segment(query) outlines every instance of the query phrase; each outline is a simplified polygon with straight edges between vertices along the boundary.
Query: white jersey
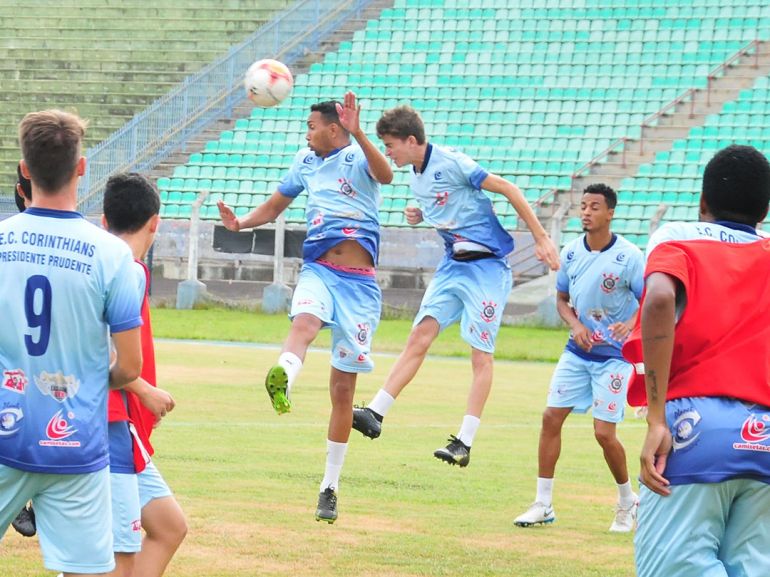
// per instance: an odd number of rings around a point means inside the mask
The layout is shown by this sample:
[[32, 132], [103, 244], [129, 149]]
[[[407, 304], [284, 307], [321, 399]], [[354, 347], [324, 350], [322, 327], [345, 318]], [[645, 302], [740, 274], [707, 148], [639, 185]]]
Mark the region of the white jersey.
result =
[[646, 254], [648, 258], [653, 249], [663, 242], [705, 239], [710, 239], [723, 242], [738, 243], [753, 242], [760, 239], [760, 236], [754, 228], [744, 224], [725, 221], [717, 221], [715, 222], [670, 222], [663, 225], [651, 235], [646, 248]]

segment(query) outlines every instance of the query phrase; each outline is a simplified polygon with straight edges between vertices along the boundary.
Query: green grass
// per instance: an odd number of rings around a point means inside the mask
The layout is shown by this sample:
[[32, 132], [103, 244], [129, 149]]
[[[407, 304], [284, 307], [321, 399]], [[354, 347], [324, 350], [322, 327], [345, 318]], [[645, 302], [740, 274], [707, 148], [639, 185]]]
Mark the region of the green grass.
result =
[[[153, 434], [157, 462], [189, 518], [190, 533], [167, 572], [167, 577], [305, 577], [414, 576], [625, 577], [633, 575], [632, 535], [608, 534], [617, 491], [593, 436], [590, 416], [574, 416], [567, 420], [555, 487], [556, 524], [548, 528], [516, 529], [511, 522], [534, 499], [539, 423], [553, 366], [545, 363], [499, 362], [495, 368], [495, 382], [473, 449], [470, 467], [459, 470], [435, 460], [431, 452], [457, 431], [463, 415], [471, 368], [467, 359], [430, 358], [411, 385], [405, 389], [385, 421], [383, 437], [373, 442], [353, 432], [339, 490], [340, 519], [333, 526], [315, 522], [313, 516], [324, 465], [328, 411], [328, 352], [311, 352], [294, 390], [292, 413], [279, 417], [274, 414], [261, 383], [265, 370], [275, 361], [276, 351], [253, 346], [211, 345], [202, 343], [158, 342], [159, 383], [174, 395], [178, 406]], [[6, 576], [35, 577], [52, 574], [43, 571], [36, 539], [23, 539], [10, 530], [0, 547], [0, 563]], [[360, 376], [356, 400], [368, 401], [381, 384], [395, 357], [380, 355], [374, 373]], [[619, 427], [634, 477], [644, 424], [631, 418]]]
[[[218, 308], [194, 310], [179, 310], [167, 308], [157, 308], [152, 311], [154, 336], [158, 338], [191, 339], [279, 344], [283, 342], [289, 330], [290, 322], [286, 315], [270, 315], [240, 310]], [[502, 326], [497, 339], [496, 358], [503, 360], [526, 360], [555, 362], [563, 350], [568, 334], [566, 329], [549, 329]], [[411, 321], [385, 319], [380, 324], [374, 338], [373, 347], [374, 352], [396, 353], [402, 350], [411, 328]], [[444, 331], [431, 348], [431, 354], [447, 356], [469, 356], [470, 347], [461, 340], [459, 325], [455, 324]], [[330, 346], [330, 331], [322, 331], [313, 345], [325, 349]]]

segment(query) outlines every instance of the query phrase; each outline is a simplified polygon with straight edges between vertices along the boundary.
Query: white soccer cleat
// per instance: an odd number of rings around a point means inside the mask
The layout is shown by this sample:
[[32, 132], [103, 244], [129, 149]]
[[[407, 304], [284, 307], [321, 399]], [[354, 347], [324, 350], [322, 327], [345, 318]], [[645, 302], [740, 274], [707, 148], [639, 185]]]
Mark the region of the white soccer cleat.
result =
[[638, 500], [638, 496], [634, 495], [634, 502], [630, 507], [625, 509], [617, 505], [615, 517], [609, 531], [622, 533], [631, 532], [634, 528], [636, 520], [639, 503]]
[[514, 521], [514, 525], [521, 527], [529, 527], [540, 524], [549, 524], [555, 522], [555, 515], [553, 507], [550, 505], [547, 506], [540, 502], [534, 502], [526, 512], [519, 516]]

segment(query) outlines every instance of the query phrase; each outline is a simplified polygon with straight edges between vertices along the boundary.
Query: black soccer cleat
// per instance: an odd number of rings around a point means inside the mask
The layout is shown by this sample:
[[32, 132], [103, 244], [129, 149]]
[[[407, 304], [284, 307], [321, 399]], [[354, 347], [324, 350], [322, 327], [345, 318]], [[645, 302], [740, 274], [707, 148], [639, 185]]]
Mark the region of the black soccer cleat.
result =
[[25, 537], [33, 537], [36, 533], [36, 527], [34, 511], [31, 504], [22, 509], [12, 523], [13, 528], [20, 534]]
[[471, 447], [467, 446], [454, 435], [450, 435], [448, 446], [437, 449], [434, 453], [435, 457], [452, 465], [458, 465], [462, 468], [469, 464]]
[[328, 486], [324, 491], [319, 494], [317, 509], [315, 515], [316, 521], [325, 521], [330, 524], [334, 523], [338, 516], [337, 509], [337, 496], [335, 490]]
[[353, 418], [352, 427], [370, 439], [375, 439], [379, 437], [381, 433], [383, 417], [368, 407], [354, 407], [353, 412]]

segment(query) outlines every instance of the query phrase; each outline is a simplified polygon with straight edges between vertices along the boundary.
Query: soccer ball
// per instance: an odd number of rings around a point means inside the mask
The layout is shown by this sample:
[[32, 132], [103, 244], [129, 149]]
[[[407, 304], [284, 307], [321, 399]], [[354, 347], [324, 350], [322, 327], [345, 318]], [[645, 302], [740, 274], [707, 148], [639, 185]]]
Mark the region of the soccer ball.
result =
[[256, 105], [262, 107], [271, 107], [277, 105], [289, 95], [293, 86], [293, 77], [288, 67], [279, 61], [268, 59], [263, 59], [252, 64], [245, 74], [244, 83], [248, 98]]

